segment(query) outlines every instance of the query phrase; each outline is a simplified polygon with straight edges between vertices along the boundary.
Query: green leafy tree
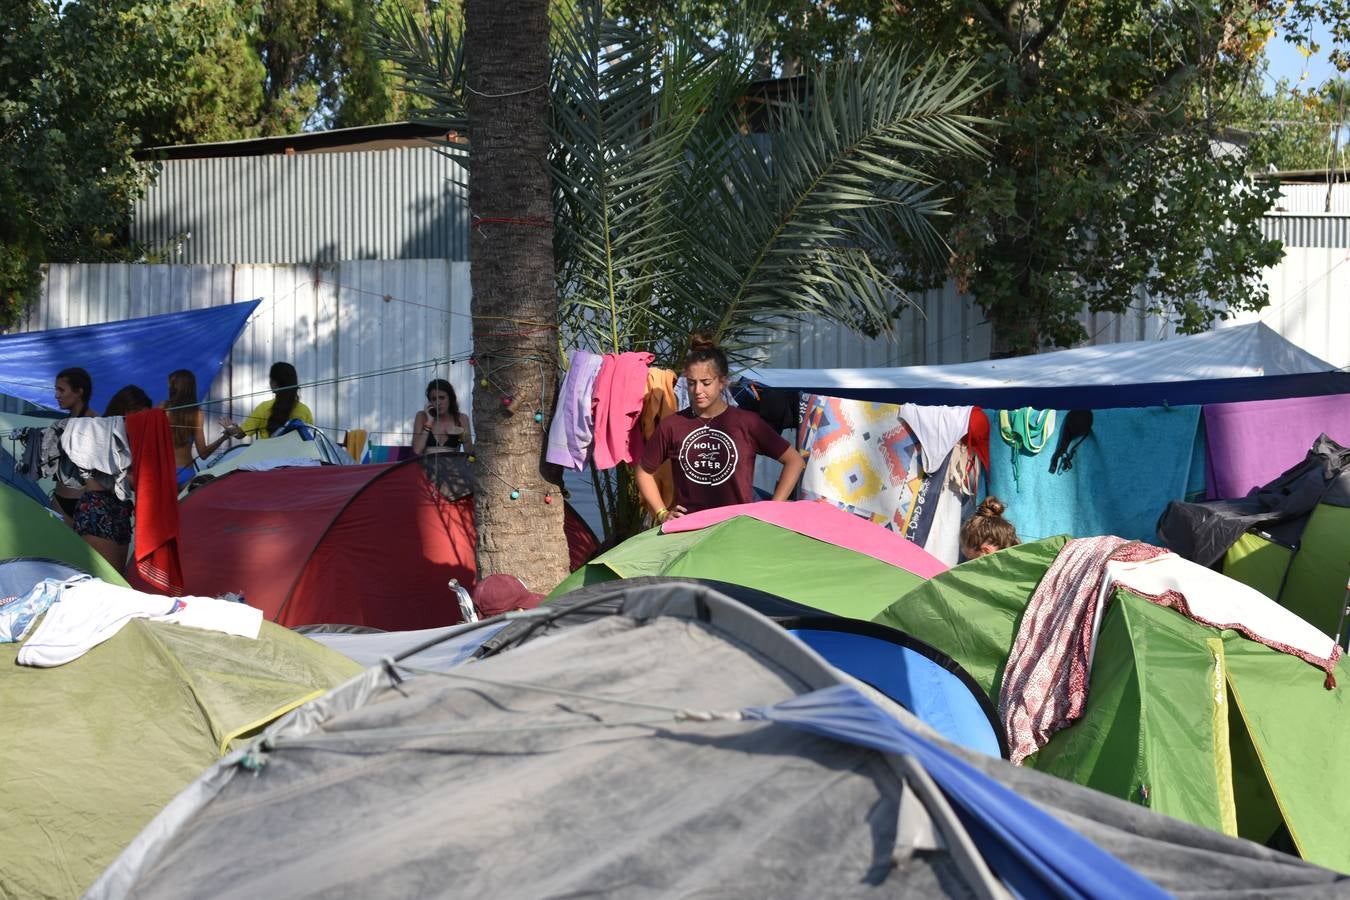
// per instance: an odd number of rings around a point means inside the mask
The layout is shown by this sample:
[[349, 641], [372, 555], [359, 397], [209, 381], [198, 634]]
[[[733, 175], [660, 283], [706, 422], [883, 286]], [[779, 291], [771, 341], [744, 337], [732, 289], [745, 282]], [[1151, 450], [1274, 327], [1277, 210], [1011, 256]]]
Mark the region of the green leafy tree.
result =
[[1184, 331], [1202, 330], [1238, 310], [1259, 308], [1267, 302], [1260, 271], [1280, 259], [1279, 244], [1263, 239], [1258, 224], [1277, 188], [1250, 180], [1244, 154], [1225, 144], [1225, 98], [1238, 89], [1260, 46], [1262, 15], [1249, 4], [1149, 3], [1126, 0], [1009, 4], [975, 1], [927, 4], [878, 23], [878, 39], [891, 40], [919, 31], [963, 58], [972, 58], [995, 83], [979, 110], [999, 123], [991, 167], [962, 169], [949, 265], [936, 270], [910, 266], [933, 283], [951, 274], [974, 295], [993, 325], [996, 356], [1032, 352], [1048, 345], [1067, 346], [1089, 337], [1076, 319], [1082, 310], [1119, 313], [1141, 304], [1170, 318]]
[[50, 260], [104, 261], [126, 254], [119, 242], [132, 200], [143, 189], [146, 173], [132, 159], [145, 125], [179, 102], [184, 85], [177, 75], [199, 45], [200, 26], [195, 7], [137, 0], [11, 0], [0, 24], [0, 208], [0, 325], [10, 324], [34, 296], [40, 284], [41, 264]]
[[[955, 199], [945, 235], [953, 253], [937, 267], [924, 259], [909, 260], [912, 287], [927, 287], [953, 277], [976, 297], [994, 326], [995, 351], [1003, 355], [1074, 343], [1087, 337], [1076, 319], [1083, 309], [1116, 313], [1139, 304], [1170, 317], [1186, 330], [1206, 327], [1237, 310], [1258, 308], [1267, 302], [1259, 271], [1279, 259], [1279, 246], [1260, 237], [1258, 220], [1278, 188], [1269, 182], [1254, 183], [1246, 170], [1277, 155], [1311, 150], [1311, 133], [1292, 126], [1255, 134], [1250, 157], [1231, 144], [1232, 128], [1252, 118], [1284, 118], [1282, 114], [1252, 116], [1253, 82], [1262, 49], [1272, 40], [1287, 40], [1309, 53], [1322, 52], [1313, 35], [1331, 34], [1330, 59], [1343, 70], [1350, 64], [1350, 5], [1343, 0], [1241, 0], [1237, 2], [1122, 0], [941, 0], [926, 3], [861, 0], [816, 4], [801, 0], [768, 0], [766, 28], [756, 55], [763, 74], [793, 74], [820, 61], [856, 57], [865, 46], [896, 46], [916, 42], [952, 59], [970, 62], [993, 86], [972, 109], [997, 123], [991, 159], [954, 169]], [[672, 0], [680, 15], [707, 23], [723, 22], [726, 8], [698, 0]], [[673, 4], [671, 0], [623, 0], [618, 9], [637, 17]]]
[[1320, 89], [1311, 90], [1299, 89], [1285, 80], [1278, 81], [1268, 92], [1260, 92], [1261, 79], [1252, 79], [1247, 90], [1235, 99], [1232, 119], [1233, 125], [1249, 135], [1250, 166], [1257, 172], [1273, 169], [1280, 171], [1344, 168], [1349, 162], [1344, 146], [1333, 152], [1336, 142], [1334, 129], [1341, 127], [1338, 104], [1334, 94]]

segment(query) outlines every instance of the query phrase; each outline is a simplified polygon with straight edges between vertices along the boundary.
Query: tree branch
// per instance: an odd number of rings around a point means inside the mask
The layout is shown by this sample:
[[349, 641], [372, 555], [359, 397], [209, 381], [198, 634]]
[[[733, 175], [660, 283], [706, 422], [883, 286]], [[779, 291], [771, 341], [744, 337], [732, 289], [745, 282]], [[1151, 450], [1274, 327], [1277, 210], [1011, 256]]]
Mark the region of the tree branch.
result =
[[1017, 37], [1006, 20], [1008, 11], [999, 8], [995, 5], [987, 4], [982, 0], [970, 0], [970, 7], [977, 18], [989, 27], [1002, 42], [1017, 56], [1021, 50]]
[[1049, 20], [1041, 27], [1025, 48], [1024, 52], [1028, 55], [1035, 54], [1058, 29], [1069, 4], [1069, 0], [1058, 0], [1057, 5]]

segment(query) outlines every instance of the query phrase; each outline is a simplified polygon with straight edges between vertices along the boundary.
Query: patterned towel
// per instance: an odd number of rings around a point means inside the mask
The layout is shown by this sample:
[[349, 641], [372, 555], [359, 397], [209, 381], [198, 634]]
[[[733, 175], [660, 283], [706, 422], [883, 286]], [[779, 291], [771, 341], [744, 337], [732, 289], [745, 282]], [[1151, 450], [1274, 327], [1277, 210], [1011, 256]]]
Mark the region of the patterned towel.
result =
[[1017, 765], [1042, 747], [1052, 735], [1080, 718], [1086, 705], [1088, 678], [1104, 606], [1102, 586], [1108, 560], [1140, 561], [1167, 552], [1156, 547], [1111, 536], [1069, 540], [1045, 574], [1029, 602], [1009, 656], [999, 696], [999, 710], [1012, 762]]
[[812, 395], [807, 401], [807, 411], [799, 430], [798, 447], [809, 455], [801, 486], [803, 499], [822, 500], [897, 532], [904, 533], [924, 479], [921, 462], [921, 448], [912, 430], [900, 418], [900, 406]]

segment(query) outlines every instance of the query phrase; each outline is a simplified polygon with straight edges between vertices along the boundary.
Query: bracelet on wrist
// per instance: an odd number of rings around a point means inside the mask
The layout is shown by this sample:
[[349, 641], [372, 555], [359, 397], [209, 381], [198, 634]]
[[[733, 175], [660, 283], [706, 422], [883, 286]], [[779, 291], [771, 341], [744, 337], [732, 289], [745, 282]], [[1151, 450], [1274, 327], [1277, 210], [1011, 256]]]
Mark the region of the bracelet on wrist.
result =
[[662, 523], [669, 517], [670, 513], [669, 509], [663, 506], [661, 509], [656, 511], [655, 516], [657, 523]]

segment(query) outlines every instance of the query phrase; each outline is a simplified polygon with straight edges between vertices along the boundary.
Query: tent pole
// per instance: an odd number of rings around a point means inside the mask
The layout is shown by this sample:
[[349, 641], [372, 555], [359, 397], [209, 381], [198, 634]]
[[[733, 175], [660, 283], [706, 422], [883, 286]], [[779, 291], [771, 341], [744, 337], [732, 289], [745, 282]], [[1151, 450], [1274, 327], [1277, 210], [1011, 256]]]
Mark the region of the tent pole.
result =
[[1335, 643], [1345, 649], [1350, 651], [1350, 636], [1345, 635], [1345, 624], [1347, 613], [1350, 613], [1350, 577], [1347, 581], [1346, 592], [1341, 612], [1335, 637]]

